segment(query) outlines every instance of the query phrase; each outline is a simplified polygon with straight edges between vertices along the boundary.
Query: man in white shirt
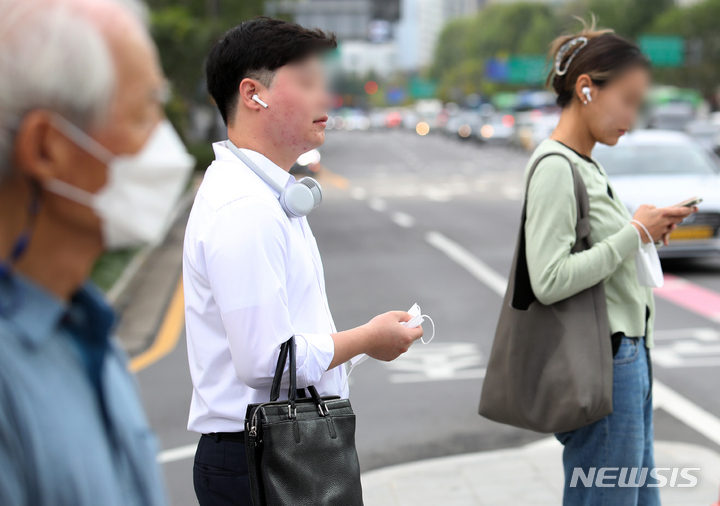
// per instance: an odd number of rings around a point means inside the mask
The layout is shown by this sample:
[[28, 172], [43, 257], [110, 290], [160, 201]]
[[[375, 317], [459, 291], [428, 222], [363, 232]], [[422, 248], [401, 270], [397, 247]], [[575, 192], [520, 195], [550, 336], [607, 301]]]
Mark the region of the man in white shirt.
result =
[[[194, 485], [200, 506], [251, 505], [243, 429], [247, 404], [268, 401], [280, 345], [294, 335], [296, 339], [298, 388], [314, 385], [321, 395], [348, 396], [344, 363], [360, 354], [387, 361], [397, 358], [422, 336], [422, 328], [409, 329], [399, 324], [412, 318], [405, 311], [393, 311], [377, 316], [363, 326], [337, 333], [328, 305], [321, 259], [306, 217], [290, 217], [279, 201], [280, 190], [297, 183], [289, 171], [299, 155], [323, 144], [329, 101], [320, 55], [326, 50], [336, 47], [335, 37], [280, 20], [257, 18], [231, 29], [211, 50], [206, 65], [208, 87], [228, 128], [228, 140], [213, 144], [216, 160], [211, 164], [198, 191], [186, 229], [183, 263], [187, 343], [193, 390], [188, 429], [202, 434], [195, 458]], [[237, 150], [265, 175], [266, 181], [232, 150]]]

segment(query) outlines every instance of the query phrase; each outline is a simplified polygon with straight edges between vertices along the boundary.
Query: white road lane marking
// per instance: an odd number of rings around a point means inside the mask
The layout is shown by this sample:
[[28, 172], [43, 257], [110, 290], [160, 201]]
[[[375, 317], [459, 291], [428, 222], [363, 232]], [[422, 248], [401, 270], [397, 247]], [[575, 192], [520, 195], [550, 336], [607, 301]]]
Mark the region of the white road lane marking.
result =
[[659, 366], [665, 368], [720, 367], [720, 332], [716, 328], [701, 328], [678, 329], [655, 331], [654, 336], [656, 345], [653, 351], [653, 362]]
[[402, 212], [394, 212], [391, 217], [392, 221], [399, 226], [406, 228], [409, 228], [413, 226], [415, 221], [413, 217], [406, 213]]
[[[655, 379], [653, 383], [653, 409], [661, 408], [682, 422], [715, 443], [720, 445], [720, 419], [693, 403], [689, 400]], [[193, 457], [195, 453], [197, 445], [192, 444], [163, 451], [159, 454], [157, 459], [159, 463], [163, 464]], [[472, 379], [484, 377], [485, 369], [467, 369], [455, 372], [461, 377], [440, 376], [433, 379], [434, 381], [449, 379]], [[393, 383], [403, 383], [423, 381], [428, 381], [426, 373], [415, 373], [413, 374], [396, 374]]]
[[507, 279], [495, 271], [485, 263], [460, 245], [438, 232], [432, 231], [426, 235], [426, 241], [448, 256], [451, 259], [463, 267], [479, 280], [500, 296], [504, 296], [507, 288]]
[[479, 369], [464, 370], [455, 372], [452, 376], [435, 378], [429, 378], [425, 373], [397, 374], [390, 375], [390, 383], [412, 383], [444, 381], [449, 380], [481, 379], [485, 377], [486, 368], [477, 368]]
[[[653, 383], [653, 409], [661, 408], [691, 428], [720, 446], [720, 419], [654, 378]], [[398, 363], [399, 369], [406, 372], [391, 375], [390, 381], [394, 383], [404, 383], [458, 379], [469, 379], [484, 378], [486, 368], [478, 368], [477, 358], [471, 358], [472, 363], [455, 361], [447, 355], [432, 366], [424, 357], [414, 365]], [[430, 232], [425, 236], [428, 242], [471, 273], [476, 278], [500, 296], [504, 296], [508, 280], [502, 276], [463, 247], [438, 232]], [[659, 340], [675, 339], [679, 337], [689, 336], [701, 341], [717, 341], [720, 334], [717, 330], [708, 328], [661, 330], [655, 331], [655, 336]], [[158, 462], [163, 464], [194, 457], [197, 445], [191, 444], [160, 452], [157, 458]], [[444, 343], [451, 345], [473, 343]], [[428, 379], [429, 375], [435, 375], [433, 379]], [[373, 199], [381, 202], [386, 203], [380, 199]]]
[[661, 367], [668, 368], [685, 368], [708, 367], [716, 367], [720, 366], [720, 345], [711, 346], [705, 343], [697, 342], [696, 341], [678, 341], [669, 346], [658, 345], [653, 350], [653, 362]]
[[426, 186], [423, 192], [426, 197], [430, 200], [438, 202], [446, 202], [452, 199], [453, 195], [448, 189], [435, 186]]
[[368, 203], [369, 207], [374, 210], [378, 212], [382, 212], [386, 210], [387, 208], [387, 203], [385, 200], [378, 198], [372, 198]]
[[654, 342], [681, 339], [693, 339], [705, 342], [715, 342], [720, 341], [720, 330], [709, 327], [701, 327], [699, 328], [676, 329], [660, 330], [655, 330], [653, 333]]
[[[688, 426], [720, 446], [720, 418], [702, 408], [654, 378], [653, 383], [653, 396], [654, 408], [661, 408]], [[507, 280], [461, 246], [437, 232], [430, 232], [427, 237], [428, 242], [442, 251], [453, 260], [465, 268], [478, 279], [498, 294], [504, 297]], [[708, 338], [708, 333], [704, 332], [706, 339]]]
[[720, 445], [720, 419], [702, 408], [693, 403], [683, 396], [676, 392], [657, 380], [653, 380], [653, 401], [655, 409], [661, 408], [682, 422], [718, 445]]
[[365, 200], [367, 197], [367, 191], [366, 189], [361, 187], [353, 186], [350, 191], [350, 193], [351, 197], [357, 200]]
[[472, 379], [485, 377], [485, 369], [479, 367], [483, 361], [482, 355], [476, 343], [460, 342], [445, 342], [423, 346], [415, 344], [405, 353], [393, 361], [387, 363], [385, 366], [396, 373], [389, 376], [392, 383], [426, 382], [440, 380]]
[[196, 451], [197, 443], [179, 447], [178, 447], [160, 452], [157, 458], [157, 461], [162, 464], [193, 457]]
[[516, 201], [522, 200], [524, 190], [522, 188], [507, 186], [502, 187], [502, 192], [505, 197], [511, 200], [518, 200]]

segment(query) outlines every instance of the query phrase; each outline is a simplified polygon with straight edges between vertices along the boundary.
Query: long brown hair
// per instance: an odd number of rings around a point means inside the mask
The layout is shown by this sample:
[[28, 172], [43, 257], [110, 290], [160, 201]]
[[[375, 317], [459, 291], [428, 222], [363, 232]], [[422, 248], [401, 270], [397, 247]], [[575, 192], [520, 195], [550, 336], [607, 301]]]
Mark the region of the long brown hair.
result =
[[[650, 62], [642, 53], [637, 45], [615, 34], [612, 29], [597, 29], [594, 15], [590, 24], [579, 18], [584, 25], [582, 30], [576, 34], [566, 34], [558, 37], [552, 42], [549, 54], [549, 59], [552, 67], [546, 81], [546, 85], [557, 93], [557, 105], [563, 108], [570, 104], [575, 94], [574, 89], [578, 78], [586, 73], [596, 85], [602, 86], [629, 68], [638, 66], [646, 68], [650, 68]], [[558, 52], [565, 44], [569, 44], [559, 61], [559, 68], [567, 71], [562, 75], [557, 74], [555, 63]], [[583, 41], [570, 42], [579, 37], [587, 38], [587, 44], [582, 47]]]

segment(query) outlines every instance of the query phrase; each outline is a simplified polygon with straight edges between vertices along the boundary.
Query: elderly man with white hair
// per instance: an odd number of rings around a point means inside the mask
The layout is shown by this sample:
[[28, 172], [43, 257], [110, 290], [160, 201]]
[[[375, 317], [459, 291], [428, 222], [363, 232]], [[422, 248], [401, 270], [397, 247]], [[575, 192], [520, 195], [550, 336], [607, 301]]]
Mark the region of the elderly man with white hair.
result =
[[112, 0], [0, 0], [0, 341], [0, 503], [4, 506], [82, 506], [159, 505], [167, 503], [165, 488], [156, 459], [157, 443], [144, 415], [134, 379], [127, 370], [127, 357], [111, 337], [115, 321], [114, 312], [87, 278], [101, 252], [159, 240], [168, 226], [169, 216], [194, 163], [163, 114], [164, 80], [155, 49], [142, 20], [142, 6]]

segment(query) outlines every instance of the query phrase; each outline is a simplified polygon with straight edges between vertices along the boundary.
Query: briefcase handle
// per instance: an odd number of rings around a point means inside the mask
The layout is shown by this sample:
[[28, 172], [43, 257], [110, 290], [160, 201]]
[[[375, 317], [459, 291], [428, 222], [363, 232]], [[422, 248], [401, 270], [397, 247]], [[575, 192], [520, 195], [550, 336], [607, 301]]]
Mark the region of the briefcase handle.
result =
[[[289, 414], [292, 419], [295, 413], [295, 403], [298, 396], [305, 397], [304, 393], [304, 389], [297, 389], [296, 349], [295, 344], [295, 337], [294, 335], [281, 345], [277, 364], [270, 393], [270, 402], [278, 401], [282, 377], [289, 354], [289, 371], [290, 383], [288, 391]], [[307, 388], [318, 407], [319, 412], [323, 416], [329, 414], [329, 410], [322, 399], [314, 386], [308, 386]]]

